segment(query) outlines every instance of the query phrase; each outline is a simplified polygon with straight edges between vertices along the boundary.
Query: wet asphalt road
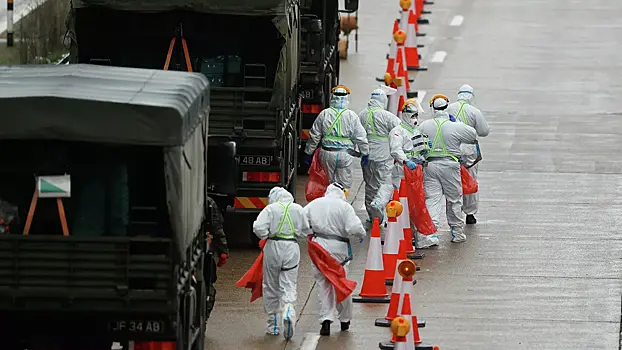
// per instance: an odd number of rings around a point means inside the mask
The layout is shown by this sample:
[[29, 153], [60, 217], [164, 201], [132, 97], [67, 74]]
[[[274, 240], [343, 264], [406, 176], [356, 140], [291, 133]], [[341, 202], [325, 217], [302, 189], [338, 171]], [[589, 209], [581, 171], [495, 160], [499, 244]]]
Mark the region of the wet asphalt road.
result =
[[[419, 331], [424, 342], [441, 345], [441, 349], [620, 349], [622, 242], [619, 231], [622, 226], [622, 161], [618, 154], [622, 147], [622, 61], [619, 57], [622, 44], [622, 2], [607, 0], [520, 0], [439, 0], [427, 8], [431, 24], [421, 29], [428, 34], [422, 41], [426, 46], [421, 52], [430, 71], [418, 73], [412, 89], [424, 91], [428, 97], [441, 92], [454, 99], [458, 87], [467, 82], [475, 88], [477, 104], [493, 127], [489, 136], [481, 141], [483, 160], [480, 167], [480, 208], [477, 225], [469, 229], [467, 243], [451, 245], [447, 225], [442, 226], [440, 248], [427, 251], [415, 285], [416, 314], [429, 324]], [[308, 259], [304, 253], [299, 279], [299, 319], [296, 337], [290, 342], [263, 334], [264, 313], [261, 299], [249, 305], [249, 292], [232, 286], [256, 258], [257, 251], [234, 252], [230, 261], [219, 273], [218, 302], [209, 322], [207, 349], [300, 349], [305, 341], [305, 349], [376, 349], [379, 341], [389, 340], [389, 330], [373, 326], [374, 319], [386, 315], [386, 304], [355, 304], [355, 318], [350, 332], [336, 332], [315, 344], [318, 329], [316, 293]], [[352, 110], [359, 111], [385, 67], [385, 55], [393, 21], [398, 13], [398, 0], [361, 0], [359, 53], [351, 49], [348, 61], [342, 61], [341, 82], [353, 88]], [[351, 277], [361, 283], [367, 248], [355, 242]], [[358, 191], [351, 192], [354, 208], [365, 219], [360, 169], [356, 171]], [[305, 178], [299, 178], [299, 198], [303, 200]]]

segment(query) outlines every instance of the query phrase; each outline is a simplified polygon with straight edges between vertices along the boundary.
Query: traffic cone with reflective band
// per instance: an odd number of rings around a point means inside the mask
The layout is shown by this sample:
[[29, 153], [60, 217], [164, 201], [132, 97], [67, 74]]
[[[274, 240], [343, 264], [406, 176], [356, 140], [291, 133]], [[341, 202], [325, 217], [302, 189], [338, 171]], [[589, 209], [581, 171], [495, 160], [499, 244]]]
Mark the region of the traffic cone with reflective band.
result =
[[[415, 0], [416, 18], [417, 18], [416, 23], [419, 24], [429, 24], [429, 20], [422, 17], [423, 10], [424, 6], [424, 0]], [[417, 29], [418, 31], [418, 27], [417, 25]]]
[[405, 318], [401, 317], [397, 317], [391, 324], [392, 333], [395, 340], [395, 350], [415, 350], [414, 347], [410, 347], [407, 339], [411, 332], [411, 322]]
[[407, 37], [406, 32], [402, 30], [398, 30], [394, 35], [394, 38], [397, 45], [397, 51], [394, 70], [397, 77], [402, 77], [406, 83], [404, 84], [405, 90], [404, 96], [406, 99], [406, 92], [410, 90], [410, 86], [408, 74], [406, 67], [407, 61], [405, 48], [405, 44]]
[[[399, 273], [403, 279], [399, 301], [398, 309], [400, 311], [396, 318], [403, 317], [411, 323], [411, 331], [406, 340], [408, 344], [408, 349], [420, 349], [433, 350], [434, 346], [423, 345], [422, 346], [418, 328], [420, 327], [415, 316], [414, 318], [413, 316], [412, 280], [415, 273], [415, 265], [411, 260], [407, 260], [400, 263], [397, 268]], [[389, 342], [383, 342], [379, 343], [379, 349], [395, 349], [398, 340], [395, 334]]]
[[409, 212], [409, 205], [407, 195], [407, 188], [406, 181], [403, 177], [401, 180], [399, 194], [400, 197], [399, 200], [402, 205], [403, 209], [403, 213], [399, 216], [403, 229], [403, 233], [406, 244], [406, 254], [409, 259], [421, 259], [426, 255], [423, 253], [417, 252], [413, 244], [413, 234], [410, 215]]
[[391, 74], [391, 77], [396, 78], [395, 61], [397, 53], [397, 46], [396, 42], [394, 38], [395, 34], [400, 28], [398, 20], [395, 19], [392, 34], [392, 38], [390, 46], [390, 50], [389, 54], [387, 58], [387, 66], [385, 72]]
[[[389, 308], [388, 308], [386, 316], [383, 318], [379, 318], [375, 320], [375, 325], [381, 327], [389, 327], [391, 322], [394, 318], [398, 316], [400, 294], [402, 291], [402, 278], [397, 268], [401, 262], [408, 260], [406, 256], [406, 244], [404, 240], [400, 240], [400, 246], [396, 268], [394, 278], [392, 285], [393, 285]], [[423, 322], [421, 327], [425, 327], [425, 322]], [[413, 284], [416, 284], [416, 280], [413, 279]]]
[[373, 223], [367, 258], [365, 273], [360, 295], [353, 297], [353, 302], [368, 303], [388, 303], [390, 300], [384, 282], [384, 271], [382, 249], [380, 239], [380, 228], [379, 219], [375, 218]]
[[407, 20], [406, 31], [405, 54], [407, 60], [406, 63], [407, 70], [411, 70], [424, 71], [428, 68], [420, 65], [420, 56], [418, 50], [418, 46], [416, 38], [416, 26], [417, 22], [416, 17], [413, 11], [409, 11], [408, 22]]
[[399, 244], [400, 234], [402, 230], [397, 221], [397, 217], [401, 214], [402, 207], [399, 201], [390, 201], [386, 208], [388, 220], [387, 225], [387, 231], [385, 237], [385, 243], [383, 247], [383, 263], [385, 280], [392, 280], [394, 276], [394, 272], [396, 267]]

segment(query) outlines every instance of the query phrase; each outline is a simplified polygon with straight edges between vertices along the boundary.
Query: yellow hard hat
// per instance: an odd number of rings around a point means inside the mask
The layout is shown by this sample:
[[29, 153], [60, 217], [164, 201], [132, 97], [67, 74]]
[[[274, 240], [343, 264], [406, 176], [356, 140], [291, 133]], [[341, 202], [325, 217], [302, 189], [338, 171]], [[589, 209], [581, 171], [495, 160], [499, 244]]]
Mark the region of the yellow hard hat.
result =
[[432, 97], [429, 101], [429, 102], [430, 107], [433, 107], [433, 104], [435, 100], [440, 98], [445, 100], [448, 104], [449, 102], [449, 98], [442, 94], [437, 94], [433, 96]]
[[343, 89], [345, 90], [348, 95], [349, 93], [350, 95], [351, 91], [347, 86], [343, 85], [337, 85], [332, 89], [332, 93], [334, 93], [339, 89]]
[[403, 209], [402, 204], [398, 201], [393, 201], [389, 202], [386, 208], [388, 218], [393, 218], [397, 217], [402, 214]]

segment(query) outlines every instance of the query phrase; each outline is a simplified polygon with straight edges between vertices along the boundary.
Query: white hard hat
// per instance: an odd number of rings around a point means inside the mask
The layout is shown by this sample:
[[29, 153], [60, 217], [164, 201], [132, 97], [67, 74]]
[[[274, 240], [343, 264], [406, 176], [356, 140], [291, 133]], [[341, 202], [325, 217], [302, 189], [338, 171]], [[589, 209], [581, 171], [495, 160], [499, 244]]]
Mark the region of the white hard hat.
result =
[[438, 98], [434, 100], [433, 104], [433, 108], [437, 110], [441, 110], [446, 108], [448, 105], [448, 101], [443, 98]]

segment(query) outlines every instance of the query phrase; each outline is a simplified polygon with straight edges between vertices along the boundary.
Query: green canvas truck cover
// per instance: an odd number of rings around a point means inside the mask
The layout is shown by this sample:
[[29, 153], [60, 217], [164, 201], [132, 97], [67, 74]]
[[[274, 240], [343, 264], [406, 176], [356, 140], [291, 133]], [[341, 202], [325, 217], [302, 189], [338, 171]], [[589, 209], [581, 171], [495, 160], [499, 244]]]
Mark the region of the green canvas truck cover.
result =
[[32, 65], [0, 67], [0, 139], [45, 139], [133, 145], [149, 145], [163, 147], [165, 182], [169, 215], [179, 252], [183, 254], [199, 230], [204, 219], [205, 171], [209, 108], [209, 84], [206, 77], [199, 73], [195, 73], [76, 64], [72, 65]]

